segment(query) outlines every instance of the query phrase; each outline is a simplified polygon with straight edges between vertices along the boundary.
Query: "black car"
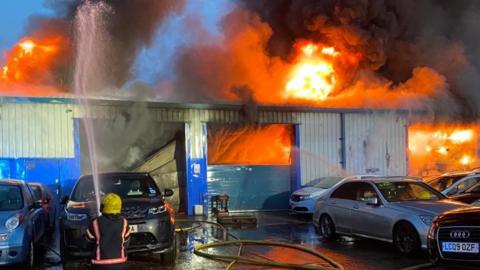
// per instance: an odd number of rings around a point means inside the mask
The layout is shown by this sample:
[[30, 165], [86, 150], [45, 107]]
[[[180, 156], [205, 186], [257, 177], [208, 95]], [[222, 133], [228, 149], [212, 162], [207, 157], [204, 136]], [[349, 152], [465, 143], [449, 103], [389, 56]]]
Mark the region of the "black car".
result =
[[430, 258], [433, 263], [445, 266], [453, 266], [457, 267], [462, 266], [463, 269], [471, 267], [480, 267], [480, 208], [476, 207], [470, 207], [446, 212], [441, 214], [434, 219], [428, 235], [428, 240], [429, 254]]
[[451, 196], [450, 197], [451, 199], [459, 201], [470, 204], [476, 201], [480, 200], [480, 184], [477, 184], [464, 191], [463, 193]]
[[[175, 243], [174, 213], [171, 207], [164, 201], [164, 197], [173, 195], [173, 191], [168, 189], [161, 192], [151, 176], [147, 173], [137, 173], [127, 172], [125, 173], [104, 173], [98, 175], [100, 196], [113, 192], [122, 197], [122, 214], [129, 222], [131, 236], [128, 248], [128, 253], [153, 252], [160, 255], [165, 263], [170, 263], [174, 261], [176, 252]], [[71, 255], [76, 256], [88, 256], [93, 249], [85, 239], [86, 230], [91, 219], [98, 215], [95, 190], [92, 175], [81, 176], [76, 183], [69, 197], [62, 198], [62, 202], [65, 206], [60, 216], [61, 246], [65, 256]]]

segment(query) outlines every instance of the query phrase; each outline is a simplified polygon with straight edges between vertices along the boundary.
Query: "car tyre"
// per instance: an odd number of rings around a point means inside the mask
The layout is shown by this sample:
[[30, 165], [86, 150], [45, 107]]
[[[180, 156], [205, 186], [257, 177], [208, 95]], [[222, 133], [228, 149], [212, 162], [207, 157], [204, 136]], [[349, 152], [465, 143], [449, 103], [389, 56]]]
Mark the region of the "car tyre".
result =
[[394, 227], [393, 238], [393, 242], [395, 247], [400, 253], [407, 254], [411, 254], [419, 250], [421, 245], [419, 236], [415, 228], [410, 223], [406, 222], [400, 222]]
[[65, 262], [70, 258], [70, 255], [65, 244], [64, 230], [59, 230], [60, 236], [60, 253], [62, 261]]
[[57, 220], [55, 218], [56, 214], [56, 210], [54, 210], [53, 218], [54, 216], [53, 220], [50, 220], [50, 217], [49, 219], [49, 234], [50, 232], [53, 236], [53, 232], [54, 233], [56, 228], [56, 224]]
[[325, 214], [321, 216], [319, 223], [319, 229], [321, 234], [326, 241], [330, 241], [335, 240], [337, 236], [335, 226], [333, 221], [329, 215]]
[[35, 251], [36, 253], [35, 247], [33, 241], [30, 241], [29, 246], [27, 253], [26, 260], [21, 264], [20, 269], [31, 269], [34, 267], [35, 263]]
[[176, 241], [174, 236], [172, 246], [173, 246], [169, 251], [162, 253], [161, 254], [161, 260], [163, 265], [173, 265], [175, 262], [177, 253], [176, 250]]

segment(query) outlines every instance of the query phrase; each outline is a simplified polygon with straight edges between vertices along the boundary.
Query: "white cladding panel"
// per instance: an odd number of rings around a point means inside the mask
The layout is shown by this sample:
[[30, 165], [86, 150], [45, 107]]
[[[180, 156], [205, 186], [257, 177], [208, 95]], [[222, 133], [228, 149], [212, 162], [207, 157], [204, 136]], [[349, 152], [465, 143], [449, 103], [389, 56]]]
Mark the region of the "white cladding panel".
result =
[[297, 121], [299, 121], [300, 153], [301, 181], [302, 186], [308, 183], [318, 177], [338, 175], [342, 175], [341, 162], [341, 129], [340, 114], [336, 113], [298, 113]]
[[391, 113], [347, 113], [345, 116], [345, 137], [346, 167], [347, 173], [354, 174], [398, 175], [405, 175], [407, 171], [406, 138], [406, 117], [402, 115]]
[[74, 157], [74, 145], [73, 114], [72, 105], [68, 104], [38, 103], [1, 103], [0, 108], [0, 157], [11, 158], [61, 158]]

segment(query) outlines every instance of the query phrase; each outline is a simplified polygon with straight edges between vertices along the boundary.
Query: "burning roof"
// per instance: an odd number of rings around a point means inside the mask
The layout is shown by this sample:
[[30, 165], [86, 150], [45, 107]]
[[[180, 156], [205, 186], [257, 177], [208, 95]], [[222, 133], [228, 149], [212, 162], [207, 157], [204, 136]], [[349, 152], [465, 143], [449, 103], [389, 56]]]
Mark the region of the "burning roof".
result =
[[[451, 27], [442, 27], [438, 21], [461, 25], [467, 34], [475, 29], [467, 20], [461, 20], [463, 14], [466, 18], [480, 9], [480, 5], [473, 1], [458, 3], [442, 0], [421, 2], [409, 0], [375, 1], [330, 0], [326, 1], [286, 0], [277, 1], [269, 0], [248, 1], [238, 0], [232, 9], [225, 14], [220, 22], [220, 36], [211, 35], [200, 26], [188, 24], [183, 34], [189, 42], [176, 48], [175, 58], [170, 67], [174, 70], [174, 78], [160, 82], [153, 88], [132, 86], [128, 91], [132, 96], [140, 88], [157, 99], [178, 102], [245, 102], [244, 97], [248, 97], [248, 101], [271, 105], [294, 105], [318, 107], [355, 108], [424, 109], [443, 116], [472, 119], [478, 115], [477, 80], [476, 56], [471, 56], [477, 44], [466, 36], [453, 34]], [[106, 34], [104, 41], [107, 52], [97, 62], [106, 69], [103, 86], [109, 89], [109, 96], [122, 95], [125, 89], [125, 83], [136, 80], [132, 71], [137, 54], [145, 47], [151, 45], [158, 28], [176, 12], [182, 12], [185, 1], [135, 1], [135, 5], [127, 1], [105, 1], [113, 11], [104, 15]], [[68, 48], [72, 37], [71, 21], [85, 1], [70, 1], [63, 8], [56, 6], [57, 17], [42, 19], [46, 21], [61, 21], [63, 25], [59, 31], [50, 31], [39, 39], [34, 33], [43, 31], [47, 23], [29, 27], [30, 37], [21, 40], [7, 55], [2, 64], [1, 80], [22, 84], [53, 85], [69, 90], [74, 57], [67, 54], [68, 61], [59, 61], [61, 48]], [[91, 89], [91, 95], [105, 95], [104, 89]], [[434, 9], [436, 17], [424, 16]], [[187, 36], [198, 37], [198, 33], [203, 33], [202, 38], [190, 39]], [[58, 70], [64, 74], [58, 80]], [[65, 69], [57, 69], [59, 62]], [[241, 93], [240, 88], [250, 93]], [[186, 21], [192, 18], [179, 18]]]
[[41, 39], [37, 38], [25, 37], [8, 52], [5, 63], [1, 68], [0, 79], [6, 82], [18, 82], [41, 83], [49, 82], [49, 76], [53, 68], [54, 68], [56, 59], [61, 56], [61, 51], [66, 49], [66, 42], [64, 37], [60, 35], [50, 37]]

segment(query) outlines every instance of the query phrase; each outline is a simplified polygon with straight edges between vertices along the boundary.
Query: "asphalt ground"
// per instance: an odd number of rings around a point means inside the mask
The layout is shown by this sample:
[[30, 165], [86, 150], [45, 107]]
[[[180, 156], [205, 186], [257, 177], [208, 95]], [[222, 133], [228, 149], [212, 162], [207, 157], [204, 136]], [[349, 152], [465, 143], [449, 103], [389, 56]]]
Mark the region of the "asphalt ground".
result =
[[[228, 227], [229, 232], [244, 240], [269, 240], [300, 245], [314, 249], [338, 262], [347, 270], [357, 270], [400, 269], [421, 264], [428, 263], [427, 253], [423, 251], [411, 256], [399, 254], [391, 244], [372, 240], [343, 237], [334, 242], [322, 242], [322, 237], [317, 234], [311, 220], [311, 216], [293, 215], [287, 212], [264, 212], [255, 214], [258, 221], [256, 227]], [[144, 270], [157, 269], [225, 269], [226, 263], [210, 260], [193, 254], [193, 249], [195, 245], [201, 244], [221, 239], [223, 235], [220, 229], [209, 225], [204, 225], [192, 231], [177, 233], [176, 239], [178, 252], [175, 265], [163, 266], [159, 254], [142, 254], [129, 256], [128, 269], [140, 269]], [[250, 257], [285, 262], [304, 264], [316, 263], [322, 265], [329, 265], [324, 261], [310, 255], [291, 249], [276, 247], [272, 248], [268, 247], [249, 246], [243, 248], [243, 254]], [[57, 254], [58, 246], [58, 234], [47, 242], [51, 245], [42, 257], [40, 262], [36, 269], [62, 270], [90, 269], [88, 259], [77, 258], [61, 263]], [[192, 227], [194, 221], [202, 218], [190, 218], [184, 217], [176, 225], [180, 227]], [[237, 254], [237, 247], [231, 247], [208, 251], [223, 254]], [[232, 269], [271, 269], [273, 268], [240, 264], [236, 264]], [[427, 268], [431, 269], [442, 269], [440, 268]]]

